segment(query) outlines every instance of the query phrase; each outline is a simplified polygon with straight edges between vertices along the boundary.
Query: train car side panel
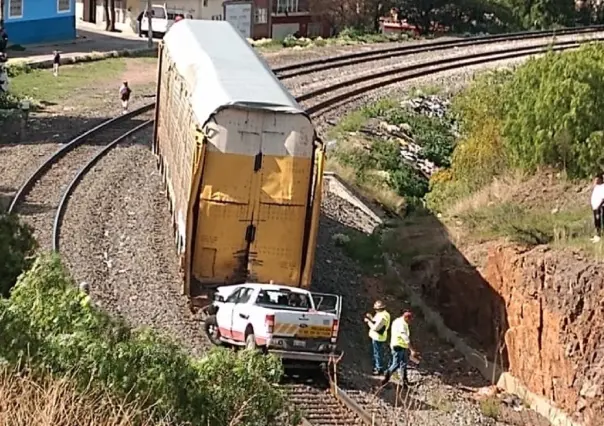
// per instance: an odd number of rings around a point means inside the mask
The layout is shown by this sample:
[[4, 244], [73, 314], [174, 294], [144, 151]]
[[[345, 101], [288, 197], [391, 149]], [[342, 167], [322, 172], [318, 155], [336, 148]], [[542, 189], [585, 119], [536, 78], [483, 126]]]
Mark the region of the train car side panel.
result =
[[170, 58], [168, 50], [162, 49], [164, 54], [162, 62], [163, 68], [161, 75], [159, 105], [157, 124], [157, 153], [161, 162], [160, 167], [167, 186], [172, 218], [177, 236], [177, 244], [179, 253], [183, 255], [186, 244], [186, 229], [188, 202], [190, 194], [194, 162], [199, 148], [197, 142], [192, 110], [188, 99], [189, 95], [187, 85], [178, 73]]
[[314, 183], [310, 224], [308, 231], [308, 237], [305, 260], [304, 269], [301, 283], [301, 287], [308, 289], [311, 285], [312, 273], [313, 271], [320, 219], [321, 211], [321, 205], [323, 189], [323, 176], [325, 157], [325, 150], [322, 144], [316, 152], [316, 165], [314, 173]]

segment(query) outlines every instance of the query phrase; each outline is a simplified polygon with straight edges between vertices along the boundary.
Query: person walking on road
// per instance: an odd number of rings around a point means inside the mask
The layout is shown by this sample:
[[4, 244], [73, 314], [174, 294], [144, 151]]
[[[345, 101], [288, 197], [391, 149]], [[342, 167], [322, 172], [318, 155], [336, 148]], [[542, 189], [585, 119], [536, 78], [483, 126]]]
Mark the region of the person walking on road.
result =
[[594, 223], [596, 231], [596, 235], [590, 240], [595, 243], [600, 241], [603, 235], [604, 221], [604, 177], [602, 172], [595, 177], [593, 190], [591, 197], [591, 206], [593, 211]]
[[399, 370], [401, 380], [404, 386], [408, 386], [407, 366], [410, 358], [418, 359], [418, 354], [412, 346], [410, 336], [410, 323], [412, 322], [413, 316], [410, 311], [405, 311], [401, 316], [394, 320], [392, 324], [391, 337], [392, 362], [385, 374], [382, 385], [387, 384], [395, 371]]
[[390, 314], [386, 311], [384, 302], [378, 300], [374, 304], [375, 315], [366, 314], [364, 321], [369, 327], [369, 336], [372, 343], [373, 365], [373, 375], [379, 375], [385, 371], [384, 364], [384, 355], [390, 323]]

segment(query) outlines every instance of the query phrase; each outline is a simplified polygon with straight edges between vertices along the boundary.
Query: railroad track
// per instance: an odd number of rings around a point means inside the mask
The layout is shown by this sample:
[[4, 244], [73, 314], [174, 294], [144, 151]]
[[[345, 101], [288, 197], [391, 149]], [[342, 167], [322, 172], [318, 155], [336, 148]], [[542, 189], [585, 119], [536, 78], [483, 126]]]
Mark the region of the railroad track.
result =
[[333, 382], [324, 371], [302, 380], [296, 377], [286, 377], [281, 385], [288, 395], [291, 403], [298, 409], [303, 416], [301, 426], [349, 426], [360, 425], [381, 426], [380, 417], [356, 401], [363, 399], [358, 391], [344, 391]]
[[36, 218], [35, 226], [38, 232], [38, 241], [43, 248], [49, 248], [58, 249], [58, 242], [61, 220], [70, 195], [77, 183], [85, 173], [99, 159], [122, 140], [139, 130], [151, 124], [152, 112], [154, 104], [150, 104], [124, 115], [107, 121], [78, 136], [64, 145], [41, 164], [27, 179], [14, 196], [8, 209], [9, 213], [25, 214], [36, 212], [41, 212]]
[[[35, 203], [41, 201], [42, 207], [51, 211], [53, 215], [45, 215], [41, 223], [37, 222], [37, 227], [45, 230], [48, 245], [56, 251], [60, 250], [61, 223], [70, 197], [83, 176], [106, 154], [124, 140], [152, 123], [151, 110], [155, 107], [153, 103], [125, 115], [107, 121], [72, 140], [45, 161], [26, 181], [19, 189], [9, 208], [9, 212], [26, 213], [38, 207]], [[296, 99], [302, 103], [315, 102], [305, 107], [311, 115], [316, 116], [343, 102], [372, 90], [395, 83], [448, 70], [495, 61], [542, 53], [552, 45], [546, 43], [537, 46], [519, 47], [450, 58], [409, 66], [399, 66], [377, 73], [361, 76], [299, 95]], [[363, 397], [355, 391], [343, 391], [325, 378], [310, 384], [288, 382], [282, 386], [290, 393], [292, 402], [302, 409], [305, 417], [304, 424], [317, 426], [356, 425], [379, 425], [381, 421], [362, 403]], [[552, 33], [546, 32], [519, 33], [508, 36], [497, 36], [433, 43], [421, 46], [406, 46], [378, 51], [364, 52], [297, 64], [274, 70], [283, 78], [290, 78], [295, 71], [300, 75], [324, 69], [359, 63], [349, 61], [368, 61], [380, 58], [480, 43], [541, 37]], [[562, 30], [555, 34], [571, 34], [601, 30], [603, 26]], [[553, 50], [563, 50], [577, 48], [582, 42], [556, 42]]]
[[[535, 46], [528, 46], [505, 49], [493, 52], [484, 52], [473, 54], [453, 57], [411, 65], [402, 65], [378, 72], [364, 75], [304, 93], [295, 99], [303, 104], [310, 100], [319, 101], [310, 105], [306, 105], [307, 112], [313, 116], [323, 113], [344, 101], [348, 101], [357, 96], [396, 83], [455, 69], [498, 61], [545, 53], [550, 50], [555, 51], [561, 51], [578, 48], [586, 42], [576, 41], [564, 41], [566, 42], [546, 43]], [[604, 41], [604, 37], [591, 39], [590, 42], [599, 41]]]
[[340, 55], [296, 63], [272, 69], [279, 79], [284, 80], [296, 77], [330, 69], [396, 57], [401, 57], [421, 53], [452, 49], [462, 47], [482, 45], [505, 41], [527, 40], [539, 38], [580, 34], [587, 34], [604, 30], [604, 24], [579, 28], [566, 28], [558, 30], [548, 30], [495, 35], [465, 38], [461, 40], [449, 40], [433, 42], [419, 45], [408, 45]]

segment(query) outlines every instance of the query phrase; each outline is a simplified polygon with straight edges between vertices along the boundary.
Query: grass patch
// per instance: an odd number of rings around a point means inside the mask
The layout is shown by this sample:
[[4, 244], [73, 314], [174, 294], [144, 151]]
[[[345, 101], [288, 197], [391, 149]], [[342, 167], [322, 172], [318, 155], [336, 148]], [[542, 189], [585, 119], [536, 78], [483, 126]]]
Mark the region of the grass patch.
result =
[[481, 413], [487, 417], [492, 418], [496, 420], [499, 418], [501, 409], [499, 399], [492, 397], [480, 401], [480, 407]]
[[351, 233], [345, 234], [336, 234], [334, 237], [336, 244], [342, 247], [346, 255], [358, 262], [365, 271], [374, 274], [381, 274], [385, 272], [385, 267], [384, 260], [382, 256], [381, 237], [379, 233], [375, 233], [368, 235], [360, 233]]
[[485, 207], [475, 210], [469, 210], [459, 216], [464, 228], [476, 235], [483, 238], [496, 238], [501, 237], [506, 238], [514, 242], [531, 246], [535, 245], [557, 243], [563, 245], [578, 239], [588, 239], [592, 230], [588, 209], [580, 209], [558, 211], [541, 209], [531, 209], [514, 202], [505, 202], [500, 204]]
[[72, 95], [74, 91], [89, 87], [93, 84], [96, 86], [103, 83], [114, 82], [119, 85], [121, 75], [126, 69], [127, 61], [140, 61], [144, 63], [155, 64], [156, 58], [112, 58], [98, 61], [61, 66], [59, 78], [55, 78], [50, 69], [31, 69], [24, 65], [18, 64], [11, 65], [11, 72], [13, 76], [10, 81], [10, 92], [17, 97], [28, 97], [37, 101], [56, 102]]
[[[167, 419], [172, 424], [202, 425], [267, 424], [269, 419], [285, 413], [285, 394], [275, 386], [283, 374], [282, 364], [277, 358], [252, 351], [232, 351], [225, 348], [214, 348], [206, 353], [203, 358], [192, 358], [175, 342], [148, 329], [131, 329], [122, 320], [112, 318], [93, 304], [88, 295], [78, 290], [56, 255], [39, 257], [31, 269], [20, 276], [8, 299], [0, 299], [0, 358], [14, 369], [25, 374], [43, 374], [51, 371], [54, 377], [68, 377], [78, 390], [84, 392], [90, 389], [111, 394], [116, 400], [152, 411], [155, 420]], [[84, 424], [80, 421], [69, 424]]]
[[399, 215], [403, 215], [406, 208], [406, 202], [404, 198], [399, 195], [378, 179], [357, 179], [357, 170], [352, 167], [339, 163], [335, 158], [327, 158], [326, 169], [335, 173], [345, 181], [353, 186], [362, 195], [368, 199], [374, 200], [387, 210]]
[[384, 98], [363, 107], [348, 114], [340, 120], [336, 126], [330, 131], [330, 136], [336, 138], [342, 137], [344, 133], [357, 132], [366, 124], [369, 119], [381, 117], [385, 116], [390, 111], [397, 108], [400, 108], [400, 100], [392, 98]]

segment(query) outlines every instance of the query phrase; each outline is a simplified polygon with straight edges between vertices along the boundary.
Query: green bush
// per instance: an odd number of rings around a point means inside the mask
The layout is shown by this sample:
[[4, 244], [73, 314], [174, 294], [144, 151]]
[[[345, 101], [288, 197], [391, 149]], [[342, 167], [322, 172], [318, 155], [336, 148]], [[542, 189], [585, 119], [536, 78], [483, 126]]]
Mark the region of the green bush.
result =
[[381, 234], [378, 232], [367, 235], [359, 232], [351, 232], [346, 235], [346, 238], [341, 238], [340, 244], [343, 248], [344, 252], [351, 258], [357, 261], [368, 273], [380, 273], [384, 271], [384, 260], [382, 256]]
[[481, 74], [464, 90], [452, 99], [451, 112], [459, 126], [462, 134], [469, 135], [481, 128], [486, 120], [503, 120], [504, 116], [504, 107], [506, 102], [505, 83], [511, 80], [513, 73], [509, 68], [504, 70], [490, 71]]
[[282, 374], [282, 366], [277, 359], [248, 351], [213, 350], [203, 359], [190, 359], [179, 346], [149, 330], [134, 330], [111, 318], [93, 305], [88, 297], [73, 285], [56, 255], [38, 259], [30, 271], [20, 278], [9, 299], [0, 301], [0, 356], [12, 363], [44, 371], [50, 370], [55, 375], [69, 374], [75, 378], [81, 387], [98, 386], [127, 401], [142, 401], [163, 418], [169, 418], [178, 423], [187, 422], [193, 425], [227, 425], [236, 420], [242, 425], [266, 425], [284, 410], [285, 399], [281, 391], [274, 386]]
[[470, 86], [454, 99], [452, 111], [459, 124], [462, 135], [453, 152], [449, 177], [431, 183], [431, 193], [427, 198], [430, 208], [441, 211], [447, 204], [480, 188], [511, 168], [533, 172], [542, 167], [552, 167], [565, 171], [570, 178], [584, 178], [604, 168], [604, 116], [600, 113], [604, 108], [604, 97], [599, 95], [604, 89], [604, 44], [594, 43], [571, 52], [557, 53], [551, 52], [540, 58], [532, 59], [512, 72], [508, 70], [486, 73], [475, 80]]
[[506, 141], [509, 158], [514, 166], [528, 170], [533, 170], [544, 165], [565, 169], [571, 178], [584, 178], [604, 167], [604, 117], [601, 113], [604, 109], [604, 97], [600, 95], [604, 90], [604, 46], [598, 43], [585, 46], [575, 51], [560, 54], [551, 52], [540, 58], [531, 60], [519, 68], [505, 89], [507, 91], [503, 132]]
[[450, 169], [443, 169], [432, 176], [429, 183], [429, 191], [426, 195], [426, 205], [428, 209], [434, 212], [443, 212], [456, 201], [471, 194], [470, 186], [466, 182], [459, 180], [453, 180]]
[[334, 155], [340, 163], [354, 169], [358, 180], [363, 181], [371, 179], [377, 179], [372, 172], [377, 171], [381, 173], [382, 179], [390, 189], [394, 190], [397, 194], [407, 199], [410, 205], [421, 204], [420, 200], [428, 190], [428, 182], [421, 174], [404, 161], [400, 154], [400, 145], [395, 141], [373, 140], [369, 150], [358, 148], [337, 150]]
[[30, 267], [37, 244], [34, 238], [32, 228], [20, 222], [16, 215], [0, 214], [0, 295], [3, 297], [8, 297], [10, 291], [15, 284], [19, 275]]

